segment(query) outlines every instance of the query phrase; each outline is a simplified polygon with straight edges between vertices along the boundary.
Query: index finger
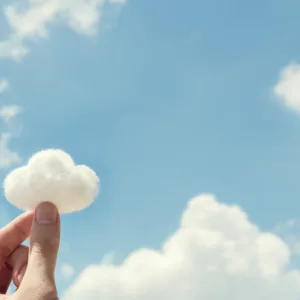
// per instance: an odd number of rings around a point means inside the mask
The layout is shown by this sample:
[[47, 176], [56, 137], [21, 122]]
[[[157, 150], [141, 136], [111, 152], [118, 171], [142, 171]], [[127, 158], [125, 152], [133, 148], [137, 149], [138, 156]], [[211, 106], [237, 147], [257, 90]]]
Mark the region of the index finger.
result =
[[14, 220], [6, 226], [0, 230], [0, 269], [4, 265], [7, 259], [21, 243], [25, 241], [29, 236], [32, 224], [34, 213], [30, 211], [29, 213], [25, 213], [21, 215]]

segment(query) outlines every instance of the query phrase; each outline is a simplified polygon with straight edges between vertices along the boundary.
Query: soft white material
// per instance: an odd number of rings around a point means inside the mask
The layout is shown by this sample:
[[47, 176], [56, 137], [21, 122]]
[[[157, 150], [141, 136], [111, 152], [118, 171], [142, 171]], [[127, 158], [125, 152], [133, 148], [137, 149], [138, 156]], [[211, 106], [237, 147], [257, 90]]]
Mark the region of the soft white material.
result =
[[94, 171], [86, 166], [82, 165], [75, 166], [74, 162], [70, 156], [61, 150], [55, 150], [51, 149], [41, 151], [36, 154], [29, 160], [28, 165], [16, 169], [9, 174], [4, 181], [4, 190], [6, 198], [10, 203], [23, 210], [34, 210], [39, 203], [46, 201], [51, 202], [56, 205], [60, 213], [69, 213], [82, 210], [89, 206], [95, 199], [99, 190], [99, 179]]

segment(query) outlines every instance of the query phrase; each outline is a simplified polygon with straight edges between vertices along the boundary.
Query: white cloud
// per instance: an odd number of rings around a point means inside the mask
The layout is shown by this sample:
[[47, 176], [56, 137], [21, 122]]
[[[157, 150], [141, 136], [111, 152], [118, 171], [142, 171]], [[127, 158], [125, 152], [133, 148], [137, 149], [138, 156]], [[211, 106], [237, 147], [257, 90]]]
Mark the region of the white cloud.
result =
[[21, 161], [21, 159], [18, 153], [10, 150], [9, 145], [10, 141], [12, 137], [11, 134], [7, 133], [1, 133], [0, 131], [0, 168], [6, 168], [11, 166], [12, 165]]
[[274, 95], [282, 101], [284, 105], [300, 114], [300, 64], [293, 63], [288, 65], [281, 71], [279, 80], [273, 88]]
[[[6, 130], [4, 132], [2, 128], [0, 131], [0, 169], [9, 167], [15, 163], [19, 163], [21, 159], [18, 153], [10, 150], [9, 144], [12, 138], [13, 138], [13, 134]], [[16, 105], [5, 105], [0, 107], [0, 123], [2, 119], [8, 126], [13, 117], [17, 116], [21, 112], [21, 108]], [[9, 82], [5, 79], [0, 79], [0, 94], [6, 91], [9, 86]]]
[[84, 165], [76, 165], [70, 155], [61, 150], [53, 149], [41, 151], [33, 155], [29, 160], [27, 164], [12, 171], [5, 179], [3, 184], [6, 198], [10, 203], [23, 210], [34, 210], [39, 203], [46, 201], [50, 201], [55, 204], [60, 213], [71, 213], [77, 211], [83, 210], [93, 203], [97, 196], [99, 191], [99, 178], [93, 170]]
[[75, 300], [79, 299], [92, 300], [96, 299], [117, 300], [152, 300], [161, 299], [184, 300], [197, 300], [201, 299], [210, 300], [254, 300], [298, 300], [300, 296], [300, 271], [291, 269], [290, 263], [290, 251], [287, 245], [275, 234], [262, 231], [248, 220], [247, 215], [237, 206], [230, 206], [220, 203], [211, 195], [202, 195], [191, 200], [182, 216], [179, 229], [165, 242], [160, 250], [142, 249], [135, 251], [120, 265], [111, 266], [103, 265], [94, 265], [86, 268], [62, 298], [64, 300]]
[[96, 33], [101, 17], [103, 10], [106, 5], [122, 5], [126, 3], [126, 0], [38, 0], [31, 0], [21, 1], [21, 0], [9, 5], [5, 9], [5, 14], [9, 25], [11, 29], [10, 37], [6, 40], [0, 42], [0, 56], [19, 60], [23, 58], [29, 51], [26, 44], [39, 38], [44, 38], [48, 36], [49, 25], [55, 22], [63, 24], [81, 34], [88, 35], [92, 35]]
[[11, 37], [11, 39], [5, 40], [0, 41], [0, 58], [7, 58], [12, 59], [16, 61], [20, 61], [29, 51], [22, 43], [23, 42], [15, 37]]
[[0, 94], [1, 94], [7, 90], [9, 86], [9, 82], [5, 79], [1, 79], [0, 77]]
[[20, 106], [16, 105], [5, 105], [1, 107], [0, 108], [0, 118], [1, 118], [7, 123], [9, 123], [10, 120], [16, 116], [21, 113], [22, 110]]
[[65, 279], [69, 279], [74, 276], [75, 271], [74, 267], [72, 265], [67, 263], [63, 263], [61, 266], [60, 270], [62, 275]]

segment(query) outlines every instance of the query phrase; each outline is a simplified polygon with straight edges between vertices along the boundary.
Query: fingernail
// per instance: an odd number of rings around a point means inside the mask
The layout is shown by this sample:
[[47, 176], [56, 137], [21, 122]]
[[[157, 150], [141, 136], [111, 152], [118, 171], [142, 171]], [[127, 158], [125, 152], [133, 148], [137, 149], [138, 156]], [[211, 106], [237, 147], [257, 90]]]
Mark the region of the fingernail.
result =
[[42, 203], [37, 207], [36, 212], [36, 220], [38, 224], [43, 225], [52, 224], [56, 222], [57, 218], [57, 209], [52, 203], [44, 202], [46, 203]]

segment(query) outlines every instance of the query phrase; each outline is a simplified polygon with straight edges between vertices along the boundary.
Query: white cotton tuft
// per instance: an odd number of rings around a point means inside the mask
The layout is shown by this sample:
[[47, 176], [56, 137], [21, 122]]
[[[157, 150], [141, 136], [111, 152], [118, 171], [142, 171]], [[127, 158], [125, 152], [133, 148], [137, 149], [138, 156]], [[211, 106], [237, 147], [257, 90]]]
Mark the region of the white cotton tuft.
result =
[[70, 213], [82, 210], [89, 206], [95, 199], [99, 191], [99, 179], [95, 172], [86, 166], [82, 165], [76, 166], [72, 158], [68, 154], [61, 150], [50, 149], [41, 151], [31, 157], [27, 165], [14, 170], [8, 175], [4, 181], [4, 192], [8, 201], [15, 206], [23, 210], [34, 210], [39, 203], [44, 202], [52, 202], [58, 209], [59, 213]]

